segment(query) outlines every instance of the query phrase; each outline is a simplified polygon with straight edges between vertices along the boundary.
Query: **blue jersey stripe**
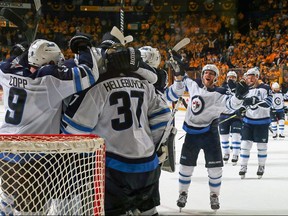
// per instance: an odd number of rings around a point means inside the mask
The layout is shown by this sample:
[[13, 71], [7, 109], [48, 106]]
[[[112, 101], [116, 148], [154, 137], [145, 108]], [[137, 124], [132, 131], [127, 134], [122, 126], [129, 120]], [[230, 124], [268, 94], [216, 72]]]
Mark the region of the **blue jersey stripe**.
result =
[[128, 173], [139, 173], [148, 172], [156, 169], [159, 165], [159, 161], [157, 156], [155, 155], [154, 159], [151, 161], [143, 163], [132, 164], [123, 162], [112, 158], [107, 156], [106, 159], [106, 166], [113, 169], [123, 172]]

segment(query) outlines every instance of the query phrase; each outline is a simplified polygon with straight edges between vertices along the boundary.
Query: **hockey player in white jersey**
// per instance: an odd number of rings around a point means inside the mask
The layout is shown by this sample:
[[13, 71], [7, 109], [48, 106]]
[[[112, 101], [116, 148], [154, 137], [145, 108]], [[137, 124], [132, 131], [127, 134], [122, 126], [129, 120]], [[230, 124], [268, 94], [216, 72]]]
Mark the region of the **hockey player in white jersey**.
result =
[[201, 149], [203, 149], [205, 156], [205, 167], [207, 168], [209, 181], [210, 195], [210, 204], [212, 209], [215, 210], [220, 209], [219, 198], [222, 174], [223, 161], [220, 141], [218, 129], [218, 117], [228, 108], [234, 110], [238, 109], [242, 105], [243, 99], [248, 92], [248, 87], [244, 82], [237, 83], [235, 94], [233, 95], [226, 94], [226, 90], [223, 88], [216, 87], [215, 84], [219, 75], [219, 71], [215, 64], [208, 64], [203, 67], [201, 74], [201, 78], [193, 80], [186, 76], [185, 76], [185, 71], [180, 68], [180, 71], [173, 71], [176, 78], [174, 84], [170, 86], [166, 92], [167, 98], [171, 101], [176, 101], [185, 91], [189, 91], [189, 102], [184, 121], [183, 128], [186, 133], [185, 139], [181, 152], [179, 172], [179, 198], [177, 201], [177, 205], [181, 208], [185, 207], [192, 175], [195, 167], [196, 167], [198, 155]]
[[[107, 73], [101, 74], [96, 85], [81, 94], [77, 95], [77, 99], [72, 98], [70, 104], [67, 108], [63, 117], [61, 129], [66, 134], [96, 134], [104, 138], [106, 146], [105, 214], [110, 215], [136, 215], [140, 214], [153, 215], [157, 214], [156, 206], [160, 205], [159, 184], [160, 170], [159, 161], [155, 149], [155, 144], [160, 141], [161, 136], [170, 116], [170, 110], [167, 104], [155, 90], [154, 86], [135, 73], [123, 70], [119, 70], [108, 57]], [[113, 43], [109, 46], [105, 47], [105, 52], [117, 55], [119, 50], [128, 50], [123, 45]], [[134, 50], [136, 59], [141, 59], [139, 50]]]
[[260, 73], [258, 68], [255, 67], [250, 69], [246, 73], [246, 83], [250, 86], [249, 92], [243, 103], [243, 105], [246, 109], [243, 119], [242, 136], [241, 140], [240, 161], [241, 168], [240, 169], [239, 174], [243, 179], [247, 171], [247, 167], [250, 153], [253, 143], [256, 143], [258, 152], [257, 156], [258, 158], [258, 167], [257, 174], [260, 179], [264, 173], [265, 166], [267, 155], [267, 147], [269, 130], [269, 126], [271, 122], [270, 114], [270, 110], [272, 103], [272, 93], [271, 89], [269, 85], [263, 83], [259, 84]]
[[[62, 100], [72, 94], [83, 90], [96, 83], [99, 76], [96, 60], [91, 47], [88, 46], [79, 53], [79, 65], [72, 68], [68, 68], [63, 65], [64, 57], [59, 48], [54, 42], [38, 39], [31, 44], [28, 50], [18, 57], [13, 57], [0, 65], [0, 81], [3, 88], [3, 98], [5, 113], [4, 123], [0, 126], [0, 133], [5, 134], [56, 134], [60, 133], [60, 123], [62, 107]], [[15, 199], [14, 205], [15, 209], [11, 209], [11, 212], [5, 212], [8, 208], [2, 208], [7, 200], [13, 200], [13, 193], [21, 194], [23, 189], [10, 187], [6, 182], [11, 180], [11, 178], [17, 178], [17, 171], [6, 175], [1, 174], [1, 183], [3, 194], [1, 194], [1, 210], [6, 209], [2, 214], [18, 213], [23, 214], [27, 211], [43, 211], [42, 207], [47, 203], [40, 204], [41, 200], [35, 200], [41, 207], [28, 210], [28, 206], [24, 206], [22, 200]], [[45, 162], [45, 155], [36, 162], [32, 154], [24, 160], [19, 159], [13, 154], [0, 153], [1, 162], [1, 166], [13, 167], [13, 169], [22, 169], [22, 164], [28, 169], [29, 165], [35, 169]], [[73, 37], [70, 42], [80, 39]], [[29, 182], [29, 177], [28, 180], [23, 179], [23, 181]], [[81, 63], [85, 61], [86, 65]], [[83, 38], [81, 40], [85, 42]]]
[[[233, 165], [236, 165], [237, 163], [240, 151], [241, 137], [241, 133], [242, 121], [240, 117], [237, 117], [231, 118], [235, 113], [235, 111], [233, 110], [226, 109], [220, 116], [219, 121], [220, 119], [219, 129], [220, 137], [223, 153], [223, 160], [227, 163], [230, 157], [230, 147], [232, 147], [232, 160], [231, 160]], [[227, 75], [226, 76], [226, 81], [222, 85], [228, 92], [229, 93], [234, 94], [235, 92], [237, 77], [237, 73], [234, 71], [228, 71]]]
[[279, 138], [285, 138], [284, 134], [285, 124], [285, 119], [284, 104], [284, 100], [287, 100], [288, 98], [287, 94], [284, 95], [281, 90], [280, 87], [280, 85], [276, 82], [274, 82], [271, 87], [272, 89], [272, 94], [273, 98], [272, 98], [271, 117], [271, 127], [273, 134], [273, 138], [276, 139], [277, 139], [279, 132]]

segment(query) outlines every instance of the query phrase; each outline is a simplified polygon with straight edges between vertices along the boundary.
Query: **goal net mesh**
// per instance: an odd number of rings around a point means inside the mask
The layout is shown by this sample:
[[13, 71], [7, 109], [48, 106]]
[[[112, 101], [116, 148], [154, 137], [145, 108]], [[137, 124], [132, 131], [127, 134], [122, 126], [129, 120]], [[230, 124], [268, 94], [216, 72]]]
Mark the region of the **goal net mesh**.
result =
[[104, 215], [104, 193], [105, 171], [105, 147], [104, 140], [96, 136], [78, 135], [0, 135], [0, 179], [1, 177], [0, 199], [1, 215]]

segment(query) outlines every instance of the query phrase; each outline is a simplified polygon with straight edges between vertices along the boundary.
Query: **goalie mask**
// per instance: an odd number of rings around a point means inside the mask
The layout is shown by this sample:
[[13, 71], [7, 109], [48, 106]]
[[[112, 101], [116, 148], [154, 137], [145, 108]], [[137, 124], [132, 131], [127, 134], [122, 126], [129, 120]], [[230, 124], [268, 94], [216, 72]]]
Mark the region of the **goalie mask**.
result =
[[61, 51], [57, 44], [53, 42], [41, 39], [38, 39], [33, 42], [30, 46], [28, 52], [28, 64], [36, 67], [40, 67], [44, 65], [49, 64], [53, 62], [54, 64], [58, 64], [59, 62], [64, 60], [64, 56]]
[[144, 62], [148, 64], [148, 65], [157, 69], [160, 64], [161, 60], [161, 56], [157, 48], [153, 48], [150, 46], [145, 46], [143, 47], [142, 47], [138, 50], [141, 52], [141, 56]]

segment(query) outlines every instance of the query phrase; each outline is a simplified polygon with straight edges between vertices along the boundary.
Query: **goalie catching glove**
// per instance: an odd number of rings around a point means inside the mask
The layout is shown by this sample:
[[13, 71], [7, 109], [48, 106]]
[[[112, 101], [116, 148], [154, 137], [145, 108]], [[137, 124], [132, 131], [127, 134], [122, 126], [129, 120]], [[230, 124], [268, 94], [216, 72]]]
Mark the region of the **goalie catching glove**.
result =
[[174, 76], [184, 76], [185, 74], [185, 65], [181, 60], [182, 56], [175, 51], [173, 50], [169, 52], [170, 54], [169, 59], [169, 63], [171, 66], [173, 70]]
[[127, 48], [121, 44], [114, 44], [113, 46], [106, 50], [107, 67], [108, 71], [114, 71], [120, 73], [124, 73], [133, 72], [139, 69], [141, 58], [141, 54], [139, 50], [132, 47], [127, 47]]
[[242, 80], [236, 84], [235, 93], [235, 95], [238, 99], [243, 100], [245, 98], [249, 91], [249, 87], [244, 80]]
[[80, 51], [83, 51], [87, 49], [92, 47], [92, 36], [88, 34], [83, 33], [79, 33], [77, 34], [71, 38], [69, 42], [69, 46], [73, 53], [78, 54], [79, 54]]

